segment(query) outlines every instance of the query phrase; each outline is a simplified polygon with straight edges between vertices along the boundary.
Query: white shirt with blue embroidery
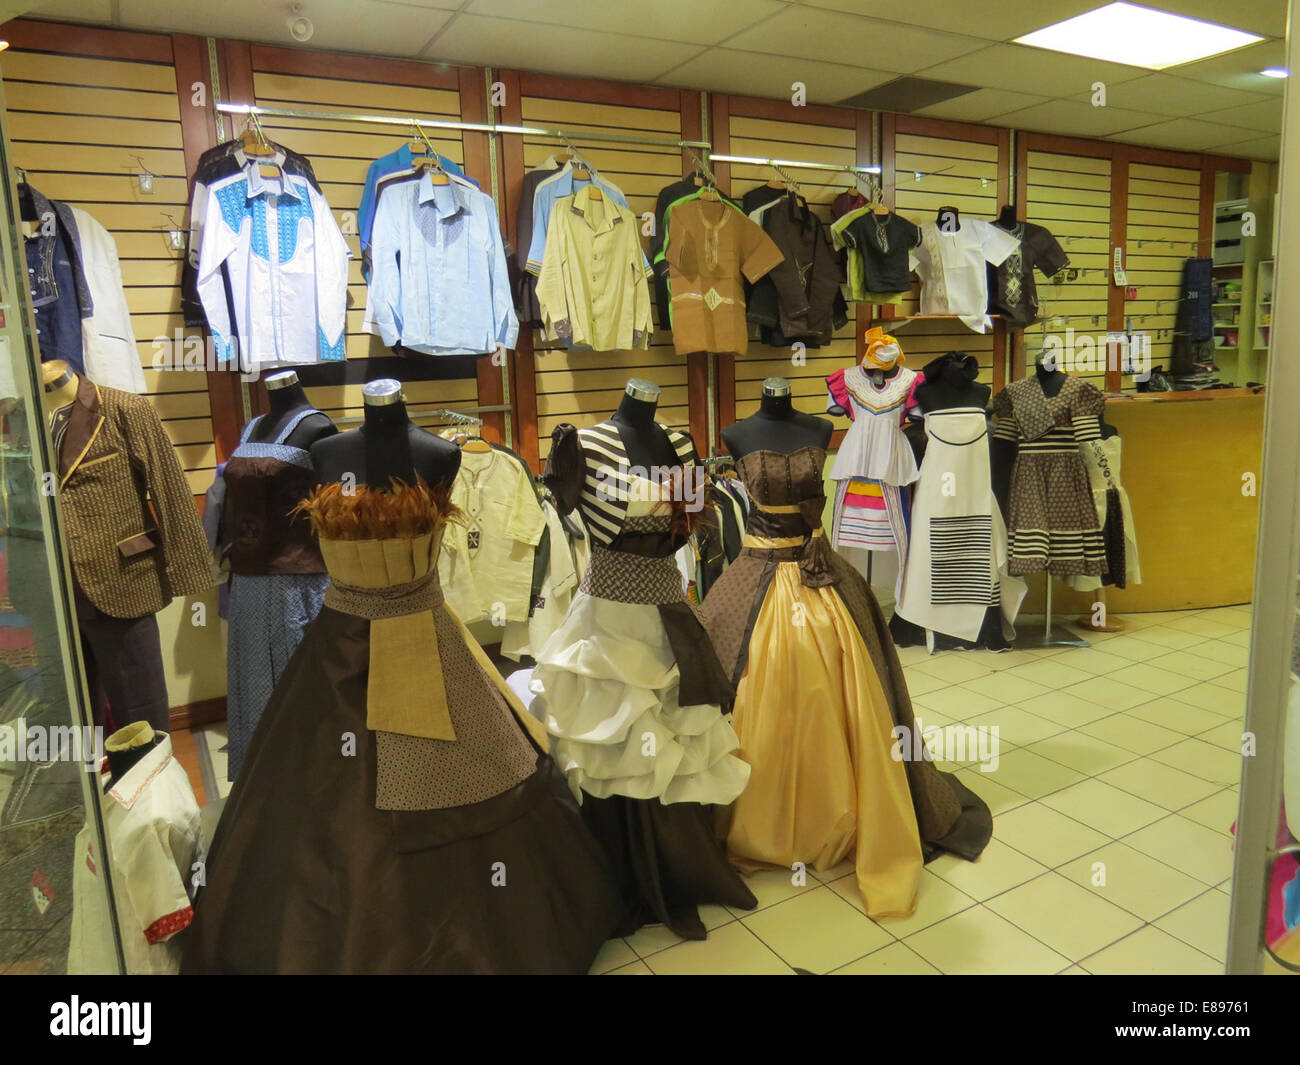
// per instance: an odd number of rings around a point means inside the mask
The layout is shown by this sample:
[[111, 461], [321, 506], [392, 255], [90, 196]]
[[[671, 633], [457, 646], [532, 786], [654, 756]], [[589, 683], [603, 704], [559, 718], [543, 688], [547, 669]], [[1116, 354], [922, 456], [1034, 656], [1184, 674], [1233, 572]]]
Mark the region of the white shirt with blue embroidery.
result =
[[253, 159], [239, 172], [207, 186], [205, 217], [199, 254], [197, 289], [219, 357], [249, 372], [271, 367], [344, 360], [349, 250], [325, 198], [308, 180], [280, 169], [280, 176], [266, 177]]

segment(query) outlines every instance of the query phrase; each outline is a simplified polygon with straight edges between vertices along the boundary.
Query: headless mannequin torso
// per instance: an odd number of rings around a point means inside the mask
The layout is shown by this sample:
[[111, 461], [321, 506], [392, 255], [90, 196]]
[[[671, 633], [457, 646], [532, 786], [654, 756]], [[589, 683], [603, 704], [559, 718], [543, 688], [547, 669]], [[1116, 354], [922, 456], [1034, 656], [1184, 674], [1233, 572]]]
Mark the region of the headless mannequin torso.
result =
[[[256, 425], [249, 439], [256, 442], [270, 442], [276, 440], [280, 433], [296, 414], [312, 408], [295, 372], [276, 373], [265, 379], [270, 410]], [[338, 430], [326, 415], [319, 412], [301, 420], [284, 444], [308, 451], [319, 439], [337, 434]]]
[[675, 467], [681, 464], [666, 431], [655, 420], [659, 389], [650, 383], [633, 380], [628, 383], [625, 393], [610, 420], [618, 428], [623, 443], [627, 451], [630, 464], [648, 471], [655, 467]]
[[339, 482], [349, 473], [361, 484], [374, 488], [387, 488], [391, 478], [409, 484], [420, 478], [432, 486], [448, 482], [457, 475], [461, 459], [460, 449], [453, 444], [414, 425], [408, 416], [398, 382], [386, 380], [365, 385], [365, 420], [361, 428], [319, 439], [309, 450], [320, 483]]
[[800, 412], [793, 408], [788, 382], [781, 379], [770, 379], [764, 383], [759, 412], [722, 430], [722, 439], [729, 453], [738, 459], [755, 450], [769, 450], [790, 454], [804, 447], [828, 448], [834, 426], [829, 420]]
[[53, 360], [42, 365], [43, 403], [47, 417], [51, 417], [58, 411], [73, 402], [76, 398], [79, 381], [78, 377], [64, 360]]
[[957, 353], [949, 353], [933, 381], [928, 373], [925, 382], [918, 387], [915, 400], [923, 412], [969, 407], [986, 410], [990, 399], [991, 387], [974, 379], [971, 365]]

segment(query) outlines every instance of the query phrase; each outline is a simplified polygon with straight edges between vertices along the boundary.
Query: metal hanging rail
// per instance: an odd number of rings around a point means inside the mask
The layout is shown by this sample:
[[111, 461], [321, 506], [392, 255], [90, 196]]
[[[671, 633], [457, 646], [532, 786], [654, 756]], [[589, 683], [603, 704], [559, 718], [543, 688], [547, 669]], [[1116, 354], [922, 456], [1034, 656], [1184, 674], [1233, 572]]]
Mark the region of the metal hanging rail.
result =
[[849, 172], [857, 174], [880, 174], [882, 169], [878, 166], [864, 167], [806, 161], [743, 156], [723, 154], [710, 154], [710, 161], [749, 164], [774, 168], [788, 167], [836, 172]]
[[409, 129], [414, 124], [429, 128], [497, 134], [514, 134], [555, 139], [567, 143], [573, 140], [628, 144], [677, 149], [701, 148], [707, 151], [712, 147], [708, 141], [661, 138], [584, 131], [576, 132], [538, 127], [466, 122], [411, 115], [364, 114], [291, 108], [267, 107], [218, 101], [213, 105], [220, 114], [318, 119], [405, 128]]

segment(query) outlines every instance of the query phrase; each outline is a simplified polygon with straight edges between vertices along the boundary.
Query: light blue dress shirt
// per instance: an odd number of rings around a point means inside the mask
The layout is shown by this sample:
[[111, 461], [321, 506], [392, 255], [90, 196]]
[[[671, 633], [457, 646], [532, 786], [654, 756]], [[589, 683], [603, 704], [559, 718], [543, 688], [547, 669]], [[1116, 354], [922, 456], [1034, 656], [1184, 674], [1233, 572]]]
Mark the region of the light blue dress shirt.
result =
[[[541, 182], [535, 190], [533, 208], [533, 230], [525, 270], [535, 275], [540, 275], [546, 244], [547, 229], [554, 203], [561, 198], [574, 195], [575, 185], [582, 186], [588, 182], [575, 183], [573, 175], [574, 168], [571, 160], [556, 175]], [[621, 190], [606, 181], [598, 175], [593, 175], [592, 181], [612, 200], [620, 206], [627, 207], [627, 202]]]
[[462, 183], [435, 184], [430, 173], [422, 178], [387, 188], [377, 205], [371, 239], [372, 266], [364, 328], [382, 337], [384, 343], [430, 354], [477, 354], [516, 346], [518, 329], [496, 209], [490, 196]]

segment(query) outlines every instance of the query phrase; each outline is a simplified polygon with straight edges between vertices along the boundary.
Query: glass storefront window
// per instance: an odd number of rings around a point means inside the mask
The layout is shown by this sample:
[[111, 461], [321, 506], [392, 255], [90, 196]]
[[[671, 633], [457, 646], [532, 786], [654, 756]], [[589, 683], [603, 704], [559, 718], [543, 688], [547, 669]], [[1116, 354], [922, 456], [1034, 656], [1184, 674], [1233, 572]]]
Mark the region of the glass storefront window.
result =
[[55, 503], [57, 484], [44, 417], [34, 321], [27, 293], [25, 232], [38, 237], [42, 218], [25, 218], [7, 136], [0, 143], [4, 237], [0, 244], [0, 974], [58, 974], [67, 971], [71, 941], [98, 960], [98, 971], [121, 971], [107, 863], [96, 859], [105, 853], [94, 771], [103, 755], [102, 735], [91, 727], [68, 603], [69, 578]]

